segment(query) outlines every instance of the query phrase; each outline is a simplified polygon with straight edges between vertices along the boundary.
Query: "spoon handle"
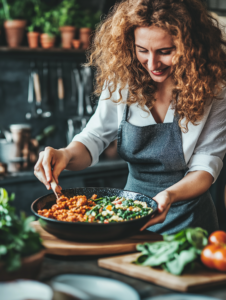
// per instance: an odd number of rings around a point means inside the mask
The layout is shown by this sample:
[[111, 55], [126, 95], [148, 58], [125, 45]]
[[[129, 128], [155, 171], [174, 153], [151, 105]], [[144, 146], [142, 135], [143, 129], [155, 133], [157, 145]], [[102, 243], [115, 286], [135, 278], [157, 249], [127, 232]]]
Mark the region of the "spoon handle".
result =
[[57, 199], [61, 196], [62, 196], [62, 191], [61, 193], [62, 188], [58, 185], [57, 184], [54, 178], [53, 177], [52, 175], [52, 181], [50, 183], [52, 189], [55, 194]]

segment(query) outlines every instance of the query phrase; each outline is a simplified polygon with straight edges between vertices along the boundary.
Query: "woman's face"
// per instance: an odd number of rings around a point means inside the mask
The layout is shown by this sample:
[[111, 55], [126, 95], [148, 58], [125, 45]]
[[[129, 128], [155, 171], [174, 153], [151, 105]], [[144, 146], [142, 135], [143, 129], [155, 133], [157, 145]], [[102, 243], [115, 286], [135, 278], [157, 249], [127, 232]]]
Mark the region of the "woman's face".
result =
[[154, 82], [163, 83], [171, 75], [172, 71], [172, 59], [176, 52], [172, 37], [164, 30], [155, 26], [149, 27], [140, 27], [136, 28], [134, 32], [135, 38], [135, 42], [136, 52], [137, 58], [144, 67], [149, 73]]

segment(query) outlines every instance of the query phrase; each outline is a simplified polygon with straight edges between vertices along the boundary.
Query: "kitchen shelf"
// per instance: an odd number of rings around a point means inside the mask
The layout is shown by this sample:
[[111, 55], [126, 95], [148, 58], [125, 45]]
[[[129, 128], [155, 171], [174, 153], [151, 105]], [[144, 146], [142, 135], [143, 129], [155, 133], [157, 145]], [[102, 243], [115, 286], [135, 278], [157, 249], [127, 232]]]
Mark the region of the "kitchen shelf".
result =
[[60, 47], [45, 49], [40, 47], [38, 48], [21, 47], [13, 48], [5, 46], [1, 46], [0, 48], [0, 52], [35, 52], [33, 53], [41, 52], [48, 53], [52, 52], [57, 53], [75, 53], [84, 54], [85, 52], [85, 50], [81, 49], [72, 49], [74, 48], [68, 49], [60, 48]]
[[11, 48], [7, 46], [0, 46], [0, 52], [2, 57], [7, 58], [10, 60], [13, 58], [14, 59], [26, 60], [33, 59], [37, 60], [42, 59], [47, 60], [58, 59], [62, 59], [65, 61], [75, 61], [84, 63], [86, 60], [86, 50], [80, 49], [76, 49], [72, 48], [70, 49], [66, 49], [59, 47], [52, 48], [46, 49], [40, 47], [38, 48], [30, 48], [27, 46], [23, 46], [15, 48]]

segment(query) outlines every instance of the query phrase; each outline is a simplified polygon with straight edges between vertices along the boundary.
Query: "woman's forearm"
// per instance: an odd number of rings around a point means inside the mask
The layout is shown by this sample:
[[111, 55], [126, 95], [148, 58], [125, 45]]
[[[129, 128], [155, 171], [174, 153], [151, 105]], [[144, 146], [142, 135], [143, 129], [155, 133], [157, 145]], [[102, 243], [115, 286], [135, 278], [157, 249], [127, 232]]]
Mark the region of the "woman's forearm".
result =
[[212, 184], [213, 180], [213, 176], [209, 173], [205, 171], [196, 171], [188, 173], [184, 178], [172, 186], [165, 190], [169, 192], [172, 200], [172, 204], [179, 201], [192, 199], [199, 196], [208, 190], [209, 188]]
[[72, 141], [64, 150], [69, 159], [69, 162], [66, 167], [67, 170], [77, 171], [82, 170], [90, 166], [92, 162], [92, 158], [90, 153], [88, 149], [87, 149], [85, 145], [77, 141]]

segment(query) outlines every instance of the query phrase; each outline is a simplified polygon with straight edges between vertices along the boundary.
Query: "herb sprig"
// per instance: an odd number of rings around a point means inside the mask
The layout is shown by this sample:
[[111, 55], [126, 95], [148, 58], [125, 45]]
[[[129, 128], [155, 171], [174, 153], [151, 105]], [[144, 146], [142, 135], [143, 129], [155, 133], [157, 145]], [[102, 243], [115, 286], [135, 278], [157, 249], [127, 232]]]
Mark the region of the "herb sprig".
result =
[[15, 213], [15, 209], [8, 203], [14, 199], [15, 195], [12, 193], [10, 197], [6, 190], [0, 187], [0, 263], [4, 263], [7, 271], [13, 271], [19, 269], [21, 265], [21, 258], [34, 254], [38, 252], [43, 248], [39, 234], [30, 226], [30, 222], [34, 220], [33, 216], [26, 218], [25, 214], [21, 213], [20, 219]]

